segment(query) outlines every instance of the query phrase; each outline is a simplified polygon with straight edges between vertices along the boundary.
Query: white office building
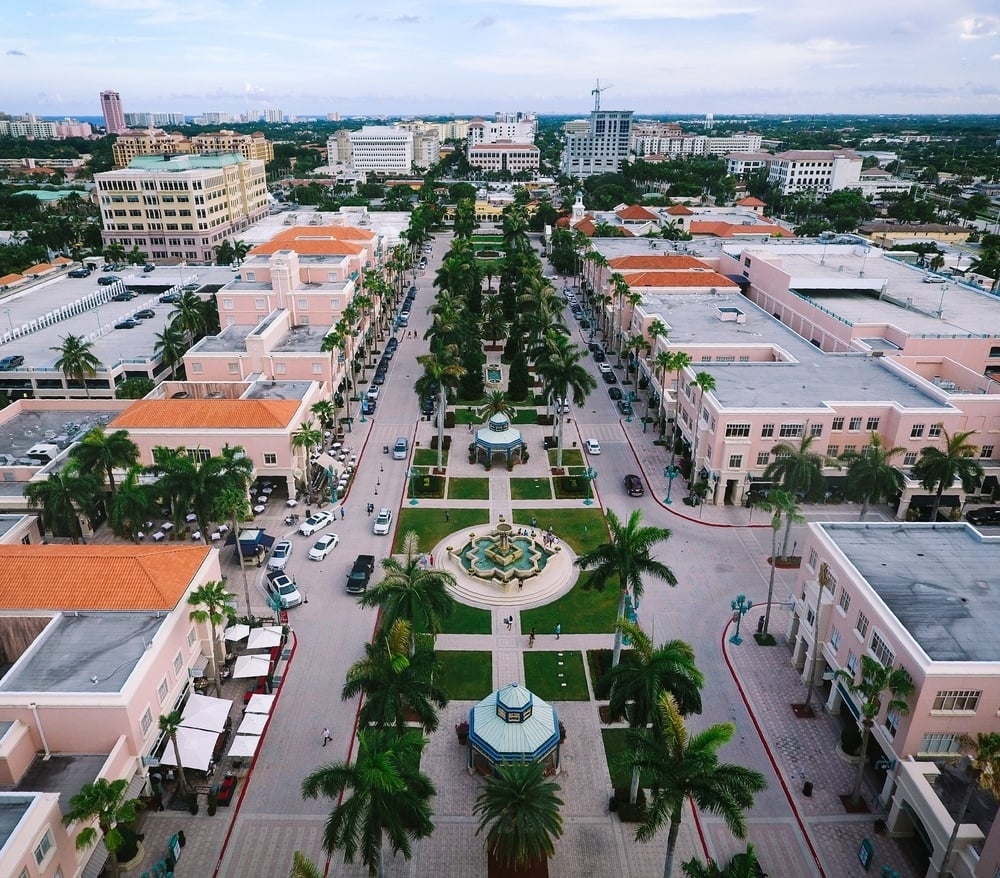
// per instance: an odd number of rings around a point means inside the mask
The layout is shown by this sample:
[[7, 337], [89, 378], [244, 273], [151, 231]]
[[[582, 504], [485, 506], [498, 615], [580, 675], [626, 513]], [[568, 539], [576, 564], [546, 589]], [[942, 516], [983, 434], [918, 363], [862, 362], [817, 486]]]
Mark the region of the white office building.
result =
[[823, 195], [859, 184], [863, 158], [852, 150], [792, 150], [774, 155], [769, 164], [768, 182], [779, 187], [782, 194], [808, 192]]
[[584, 179], [588, 176], [619, 172], [622, 162], [629, 158], [631, 135], [632, 111], [595, 110], [591, 113], [586, 133], [568, 133], [562, 160], [562, 170], [567, 176]]
[[351, 164], [356, 170], [389, 173], [409, 173], [414, 163], [414, 136], [412, 132], [386, 126], [365, 126], [348, 134], [351, 150]]

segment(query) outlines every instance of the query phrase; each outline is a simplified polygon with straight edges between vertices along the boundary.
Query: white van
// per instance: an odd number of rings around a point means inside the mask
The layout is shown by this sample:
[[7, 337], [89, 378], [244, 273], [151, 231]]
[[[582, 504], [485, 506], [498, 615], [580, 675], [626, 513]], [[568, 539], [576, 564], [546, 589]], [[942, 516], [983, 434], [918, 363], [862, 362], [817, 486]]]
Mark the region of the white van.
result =
[[395, 442], [393, 449], [393, 459], [404, 460], [408, 457], [408, 440], [404, 437], [399, 437]]

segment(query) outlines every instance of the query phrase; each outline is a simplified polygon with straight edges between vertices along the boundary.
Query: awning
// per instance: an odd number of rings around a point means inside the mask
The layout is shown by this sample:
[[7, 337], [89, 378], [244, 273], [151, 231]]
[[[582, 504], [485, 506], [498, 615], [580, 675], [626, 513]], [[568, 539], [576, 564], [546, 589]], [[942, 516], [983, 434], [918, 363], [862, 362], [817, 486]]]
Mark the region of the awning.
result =
[[239, 727], [237, 735], [258, 735], [262, 734], [269, 718], [267, 714], [261, 714], [247, 713]]
[[236, 758], [252, 758], [255, 754], [259, 746], [260, 740], [260, 736], [254, 735], [236, 735], [228, 752], [228, 756]]
[[994, 475], [987, 475], [984, 479], [980, 488], [979, 493], [983, 494], [987, 493], [991, 493], [997, 490], [1000, 485], [1000, 479]]
[[218, 733], [224, 730], [233, 704], [232, 700], [223, 699], [192, 693], [188, 699], [183, 711], [181, 726], [206, 730]]
[[267, 676], [270, 672], [271, 662], [268, 656], [254, 654], [238, 656], [233, 673], [233, 678], [249, 678]]
[[225, 639], [228, 641], [238, 641], [247, 638], [252, 630], [249, 625], [243, 624], [234, 624], [225, 630]]
[[[914, 495], [910, 500], [910, 508], [932, 508], [936, 498], [932, 495]], [[940, 499], [940, 508], [960, 506], [961, 501], [959, 497], [954, 495], [943, 495]]]
[[[177, 731], [176, 738], [181, 761], [184, 767], [197, 770], [206, 771], [210, 765], [219, 736], [217, 732], [208, 731], [180, 726]], [[174, 766], [178, 765], [175, 758], [173, 742], [167, 739], [164, 751], [160, 759], [161, 765]]]
[[266, 626], [254, 629], [250, 632], [246, 649], [260, 649], [265, 648], [269, 649], [281, 645], [282, 630], [281, 626]]
[[273, 693], [269, 694], [253, 694], [246, 706], [246, 713], [265, 714], [269, 714], [273, 707], [276, 696]]
[[210, 659], [204, 655], [200, 655], [189, 670], [189, 676], [192, 678], [204, 678]]

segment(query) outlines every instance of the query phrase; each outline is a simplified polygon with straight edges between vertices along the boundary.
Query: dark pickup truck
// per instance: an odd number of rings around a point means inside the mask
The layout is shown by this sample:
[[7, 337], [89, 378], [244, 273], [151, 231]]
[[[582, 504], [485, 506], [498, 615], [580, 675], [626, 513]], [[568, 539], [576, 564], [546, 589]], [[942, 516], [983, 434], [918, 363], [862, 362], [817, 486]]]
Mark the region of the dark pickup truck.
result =
[[348, 575], [346, 588], [347, 592], [354, 594], [364, 593], [367, 589], [375, 564], [375, 558], [371, 555], [362, 554], [357, 556], [352, 568]]

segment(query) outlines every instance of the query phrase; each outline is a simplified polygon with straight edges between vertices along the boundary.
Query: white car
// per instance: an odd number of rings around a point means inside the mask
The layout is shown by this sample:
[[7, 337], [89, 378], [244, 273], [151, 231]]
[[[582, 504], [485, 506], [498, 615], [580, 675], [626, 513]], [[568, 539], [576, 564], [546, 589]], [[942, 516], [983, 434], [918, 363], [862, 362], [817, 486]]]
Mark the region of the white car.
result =
[[287, 540], [282, 540], [274, 544], [267, 566], [269, 570], [284, 570], [293, 548], [292, 543]]
[[277, 601], [282, 609], [286, 609], [303, 604], [303, 598], [297, 587], [296, 581], [283, 572], [279, 571], [270, 571], [265, 578], [265, 587], [269, 596]]
[[380, 508], [373, 525], [373, 534], [378, 535], [387, 535], [390, 531], [392, 516], [391, 510], [387, 508]]
[[585, 442], [587, 453], [591, 455], [601, 455], [601, 447], [599, 441], [595, 439], [587, 439]]
[[607, 361], [598, 363], [598, 369], [600, 373], [608, 373], [612, 371], [612, 366]]
[[326, 533], [318, 539], [309, 551], [308, 556], [310, 560], [319, 561], [324, 560], [327, 556], [339, 543], [339, 535], [332, 533]]
[[320, 511], [305, 520], [299, 527], [299, 533], [305, 536], [311, 536], [325, 527], [333, 521], [333, 517], [331, 513], [326, 511]]

